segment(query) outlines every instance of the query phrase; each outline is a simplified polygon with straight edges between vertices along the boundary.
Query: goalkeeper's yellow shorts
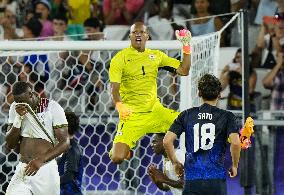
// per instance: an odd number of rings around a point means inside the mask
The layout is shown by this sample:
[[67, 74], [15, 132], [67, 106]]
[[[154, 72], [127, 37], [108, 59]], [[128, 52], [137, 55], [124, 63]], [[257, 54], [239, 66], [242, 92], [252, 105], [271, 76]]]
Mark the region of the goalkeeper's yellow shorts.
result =
[[179, 112], [163, 107], [161, 103], [156, 103], [153, 108], [153, 111], [149, 112], [141, 113], [132, 113], [127, 121], [120, 121], [117, 127], [117, 131], [113, 143], [118, 143], [118, 142], [127, 144], [130, 148], [134, 148], [136, 146], [136, 142], [142, 137], [147, 134], [154, 133], [166, 133], [169, 129], [172, 124], [179, 114]]

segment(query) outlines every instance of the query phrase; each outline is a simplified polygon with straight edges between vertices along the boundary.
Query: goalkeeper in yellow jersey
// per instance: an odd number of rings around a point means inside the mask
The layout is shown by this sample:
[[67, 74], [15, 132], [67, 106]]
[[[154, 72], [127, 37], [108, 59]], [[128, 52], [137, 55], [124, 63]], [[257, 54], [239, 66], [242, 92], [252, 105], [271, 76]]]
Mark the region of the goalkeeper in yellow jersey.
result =
[[132, 148], [136, 146], [137, 141], [146, 134], [151, 133], [165, 133], [178, 115], [179, 112], [163, 107], [157, 96], [157, 85], [156, 81], [159, 68], [163, 68], [176, 73], [182, 76], [188, 75], [190, 67], [190, 43], [191, 35], [189, 31], [184, 29], [176, 32], [177, 39], [181, 41], [183, 45], [183, 60], [181, 61], [170, 57], [160, 51], [145, 48], [146, 41], [149, 39], [148, 28], [141, 22], [137, 22], [131, 26], [129, 37], [131, 41], [131, 46], [118, 52], [111, 60], [109, 73], [111, 85], [111, 95], [116, 108], [119, 113], [120, 121], [117, 127], [117, 131], [113, 143], [113, 147], [109, 154], [112, 161], [117, 164], [122, 163], [127, 156]]

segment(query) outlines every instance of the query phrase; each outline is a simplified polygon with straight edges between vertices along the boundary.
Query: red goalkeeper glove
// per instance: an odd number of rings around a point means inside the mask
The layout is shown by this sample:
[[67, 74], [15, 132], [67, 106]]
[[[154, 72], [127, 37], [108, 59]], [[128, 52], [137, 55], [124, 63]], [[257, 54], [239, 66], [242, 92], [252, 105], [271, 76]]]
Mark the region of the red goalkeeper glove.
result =
[[250, 117], [249, 116], [246, 120], [246, 121], [243, 128], [240, 130], [240, 134], [241, 148], [244, 149], [248, 149], [250, 147], [251, 143], [250, 137], [251, 137], [254, 132], [253, 128], [254, 124], [254, 122], [252, 118]]
[[190, 45], [191, 38], [191, 34], [189, 30], [184, 29], [182, 30], [177, 30], [175, 31], [176, 37], [183, 45], [183, 53], [188, 54], [190, 54], [191, 50]]
[[130, 109], [124, 104], [121, 102], [117, 102], [115, 106], [119, 113], [119, 118], [123, 120], [127, 120], [131, 114], [132, 113]]

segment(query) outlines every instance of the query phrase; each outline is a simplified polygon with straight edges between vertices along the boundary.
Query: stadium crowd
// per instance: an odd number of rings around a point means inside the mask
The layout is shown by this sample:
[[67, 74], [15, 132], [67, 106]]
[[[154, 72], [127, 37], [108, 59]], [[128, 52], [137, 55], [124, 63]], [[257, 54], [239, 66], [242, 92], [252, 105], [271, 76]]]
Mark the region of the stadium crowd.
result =
[[[250, 57], [249, 61], [250, 71], [249, 91], [253, 113], [261, 109], [284, 110], [284, 64], [283, 60], [284, 46], [284, 1], [280, 0], [213, 0], [191, 0], [59, 0], [1, 0], [0, 5], [0, 40], [25, 40], [48, 41], [55, 40], [59, 41], [94, 40], [128, 40], [129, 26], [136, 21], [143, 21], [149, 27], [150, 39], [155, 40], [175, 40], [174, 31], [186, 28], [190, 30], [193, 36], [196, 36], [220, 30], [233, 15], [221, 15], [227, 13], [235, 12], [247, 8], [249, 12], [249, 47]], [[112, 112], [114, 108], [104, 93], [108, 87], [109, 80], [108, 75], [109, 64], [112, 57], [110, 53], [102, 51], [78, 51], [43, 54], [31, 54], [16, 56], [0, 56], [0, 98], [1, 112], [3, 116], [7, 116], [10, 105], [13, 101], [11, 94], [12, 85], [17, 81], [28, 81], [34, 84], [34, 90], [42, 97], [50, 97], [56, 100], [65, 108], [70, 108], [80, 113], [91, 113], [93, 116], [107, 108], [100, 103], [102, 102], [110, 104], [108, 108]], [[221, 71], [220, 78], [223, 90], [228, 86], [229, 90], [227, 109], [238, 110], [242, 108], [242, 72], [241, 59], [242, 51], [238, 50], [231, 62]], [[234, 34], [238, 34], [238, 28], [235, 23], [225, 30], [222, 34], [220, 45], [224, 47], [240, 47], [240, 38]], [[177, 105], [172, 104], [173, 97], [178, 95], [177, 86], [172, 86], [170, 92], [164, 103], [177, 109]], [[270, 131], [271, 139], [276, 140], [277, 136], [283, 136], [282, 131]], [[261, 88], [269, 89], [263, 93], [256, 90], [260, 82]], [[3, 141], [1, 136], [5, 135], [4, 130], [0, 137], [0, 146]], [[275, 147], [267, 149], [274, 154]], [[170, 83], [177, 79], [173, 74]], [[80, 105], [85, 102], [83, 111]], [[162, 88], [159, 93], [166, 93]], [[81, 94], [87, 95], [82, 99]], [[72, 95], [71, 99], [64, 98]], [[269, 191], [273, 191], [272, 187]]]

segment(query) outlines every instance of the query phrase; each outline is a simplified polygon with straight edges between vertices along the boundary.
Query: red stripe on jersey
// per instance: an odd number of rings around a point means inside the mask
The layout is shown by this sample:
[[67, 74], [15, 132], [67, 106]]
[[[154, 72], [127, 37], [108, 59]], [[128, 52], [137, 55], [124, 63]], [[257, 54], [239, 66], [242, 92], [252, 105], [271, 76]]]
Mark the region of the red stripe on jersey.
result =
[[40, 98], [38, 109], [37, 111], [40, 113], [45, 111], [48, 106], [49, 100], [50, 99], [44, 98]]

